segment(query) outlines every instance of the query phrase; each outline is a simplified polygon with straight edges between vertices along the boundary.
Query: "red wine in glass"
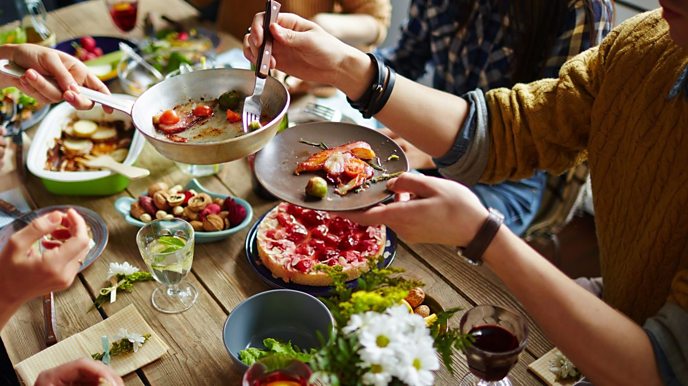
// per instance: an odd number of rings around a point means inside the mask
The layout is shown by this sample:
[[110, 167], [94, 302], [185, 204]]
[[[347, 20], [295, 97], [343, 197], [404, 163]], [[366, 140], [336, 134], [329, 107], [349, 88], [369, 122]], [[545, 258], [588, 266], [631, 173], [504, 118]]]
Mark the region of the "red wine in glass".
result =
[[[468, 333], [474, 338], [473, 347], [483, 351], [497, 353], [504, 353], [516, 350], [519, 346], [519, 342], [516, 336], [506, 329], [496, 325], [484, 325], [473, 327]], [[487, 381], [497, 381], [505, 378], [513, 365], [516, 361], [503, 360], [493, 357], [485, 357], [477, 355], [472, 355], [468, 357], [468, 364], [471, 372], [478, 377]]]
[[135, 0], [106, 0], [106, 1], [110, 15], [115, 25], [124, 32], [129, 32], [136, 26], [138, 2]]
[[461, 381], [461, 385], [479, 385], [508, 386], [512, 385], [507, 376], [512, 367], [517, 363], [520, 352], [524, 349], [527, 339], [528, 332], [526, 320], [520, 315], [501, 307], [488, 305], [481, 305], [471, 309], [463, 315], [460, 324], [461, 332], [473, 336], [473, 343], [464, 350], [470, 371]]

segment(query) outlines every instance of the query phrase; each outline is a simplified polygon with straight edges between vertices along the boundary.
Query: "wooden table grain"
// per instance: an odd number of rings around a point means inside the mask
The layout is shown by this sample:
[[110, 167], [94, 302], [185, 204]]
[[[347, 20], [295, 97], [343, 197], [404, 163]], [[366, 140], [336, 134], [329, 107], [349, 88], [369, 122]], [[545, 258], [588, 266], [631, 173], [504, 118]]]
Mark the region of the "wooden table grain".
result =
[[[82, 197], [56, 196], [47, 192], [37, 178], [29, 176], [23, 181], [14, 173], [0, 177], [0, 191], [22, 184], [29, 201], [36, 207], [60, 204], [78, 204], [98, 212], [108, 224], [110, 240], [106, 250], [92, 266], [83, 272], [69, 289], [55, 294], [59, 331], [62, 339], [88, 328], [131, 303], [135, 305], [147, 321], [171, 348], [161, 359], [125, 377], [126, 385], [239, 385], [242, 372], [229, 358], [222, 341], [222, 328], [228, 314], [244, 299], [268, 288], [256, 275], [244, 256], [244, 245], [248, 228], [221, 242], [197, 245], [192, 269], [187, 278], [200, 290], [197, 303], [188, 311], [171, 315], [158, 312], [150, 305], [150, 294], [156, 284], [152, 282], [137, 284], [133, 292], [122, 294], [114, 304], [104, 304], [102, 315], [94, 309], [92, 301], [100, 288], [104, 285], [109, 262], [126, 262], [145, 269], [134, 241], [137, 229], [126, 223], [114, 208], [114, 200], [124, 196], [137, 197], [151, 183], [158, 181], [183, 185], [190, 179], [175, 164], [160, 155], [147, 143], [136, 165], [150, 169], [151, 173], [146, 179], [133, 181], [124, 192], [109, 197]], [[426, 282], [425, 290], [446, 307], [460, 306], [466, 309], [477, 304], [494, 304], [506, 306], [527, 315], [520, 303], [511, 296], [500, 281], [488, 271], [469, 267], [458, 258], [451, 248], [436, 245], [408, 244], [400, 240], [394, 266], [406, 269], [406, 275]], [[107, 35], [139, 38], [143, 36], [140, 25], [129, 34], [123, 34], [111, 23], [103, 1], [91, 1], [60, 9], [49, 14], [47, 24], [57, 35], [58, 41], [84, 35]], [[4, 329], [1, 337], [13, 365], [45, 348], [41, 302], [37, 299], [21, 307]], [[200, 182], [212, 191], [246, 198], [255, 209], [253, 222], [277, 203], [266, 201], [253, 194], [248, 164], [244, 159], [225, 164], [218, 175], [201, 178]], [[521, 385], [537, 385], [542, 383], [527, 370], [527, 365], [553, 348], [544, 335], [529, 317], [530, 338], [527, 347], [511, 374], [512, 382]], [[198, 13], [182, 0], [144, 0], [139, 2], [141, 16], [150, 11], [164, 14], [174, 19], [193, 19]], [[456, 374], [451, 374], [443, 367], [437, 374], [436, 385], [456, 385], [467, 369], [464, 357], [458, 353], [455, 357]], [[220, 51], [239, 46], [239, 41], [227, 35], [221, 35]], [[449, 322], [458, 327], [459, 314]], [[109, 85], [116, 91], [118, 84]]]

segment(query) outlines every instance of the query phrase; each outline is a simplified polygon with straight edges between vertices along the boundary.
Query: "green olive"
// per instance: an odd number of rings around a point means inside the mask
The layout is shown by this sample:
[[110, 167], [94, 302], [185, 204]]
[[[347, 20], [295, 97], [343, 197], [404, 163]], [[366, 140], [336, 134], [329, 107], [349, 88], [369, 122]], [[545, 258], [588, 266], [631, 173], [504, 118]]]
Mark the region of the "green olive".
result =
[[235, 111], [238, 110], [240, 102], [242, 98], [238, 91], [233, 90], [222, 94], [218, 99], [219, 104], [221, 109], [224, 110], [230, 109]]
[[305, 189], [306, 195], [312, 197], [321, 199], [325, 197], [327, 194], [328, 189], [326, 180], [320, 177], [315, 176], [309, 179]]

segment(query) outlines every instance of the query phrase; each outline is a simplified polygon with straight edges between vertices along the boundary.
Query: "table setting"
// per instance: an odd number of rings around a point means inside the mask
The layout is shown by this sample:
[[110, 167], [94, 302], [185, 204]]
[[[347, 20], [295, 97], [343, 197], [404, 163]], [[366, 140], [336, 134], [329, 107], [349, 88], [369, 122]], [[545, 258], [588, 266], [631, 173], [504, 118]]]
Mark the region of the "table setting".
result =
[[[82, 58], [113, 91], [112, 96], [85, 89], [82, 94], [98, 103], [92, 111], [76, 111], [64, 102], [41, 110], [25, 121], [27, 159], [0, 180], [0, 197], [16, 205], [24, 217], [75, 206], [87, 219], [94, 245], [72, 287], [53, 294], [48, 318], [54, 321], [56, 344], [46, 344], [43, 298], [25, 304], [1, 332], [9, 363], [23, 383], [32, 384], [39, 371], [82, 356], [106, 360], [128, 384], [202, 384], [287, 385], [330, 384], [459, 384], [469, 372], [489, 382], [510, 378], [514, 384], [534, 384], [540, 380], [527, 366], [554, 348], [520, 305], [491, 273], [461, 265], [451, 249], [439, 246], [409, 244], [384, 225], [366, 227], [337, 216], [338, 211], [365, 209], [393, 199], [384, 182], [410, 168], [401, 147], [342, 104], [342, 95], [326, 98], [307, 96], [293, 100], [282, 81], [263, 73], [262, 96], [253, 89], [262, 65], [251, 71], [239, 54], [240, 41], [192, 21], [198, 12], [182, 0], [92, 0], [48, 13], [45, 25], [57, 35], [57, 48]], [[461, 319], [485, 304], [496, 314], [513, 316], [509, 322], [486, 318], [484, 325], [502, 325], [517, 319], [521, 328], [496, 337], [508, 347], [478, 347], [472, 329]], [[485, 370], [485, 360], [471, 361], [471, 348], [489, 353], [507, 351], [508, 363], [497, 360], [501, 372]], [[8, 214], [0, 233], [0, 247], [24, 222]], [[87, 159], [104, 155], [114, 160], [116, 167], [88, 166]], [[259, 110], [243, 116], [247, 98], [257, 101]], [[0, 61], [0, 72], [18, 74], [23, 70]], [[222, 133], [213, 130], [214, 116], [220, 118]], [[114, 107], [114, 114], [104, 114], [101, 105]], [[134, 168], [134, 174], [127, 174], [119, 166]]]

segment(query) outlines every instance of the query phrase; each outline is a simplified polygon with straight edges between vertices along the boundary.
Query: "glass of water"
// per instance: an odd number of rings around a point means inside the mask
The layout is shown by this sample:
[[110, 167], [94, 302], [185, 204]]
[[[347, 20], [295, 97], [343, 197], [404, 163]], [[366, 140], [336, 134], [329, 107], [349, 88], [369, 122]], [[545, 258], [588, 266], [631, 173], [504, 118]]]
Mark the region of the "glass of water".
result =
[[144, 261], [155, 280], [163, 285], [154, 290], [151, 297], [152, 305], [158, 310], [165, 313], [178, 313], [189, 309], [197, 299], [198, 293], [197, 289], [190, 283], [182, 281], [190, 270], [192, 265], [194, 249], [194, 231], [191, 225], [182, 219], [175, 218], [156, 220], [148, 223], [138, 231], [136, 239], [139, 250]]

